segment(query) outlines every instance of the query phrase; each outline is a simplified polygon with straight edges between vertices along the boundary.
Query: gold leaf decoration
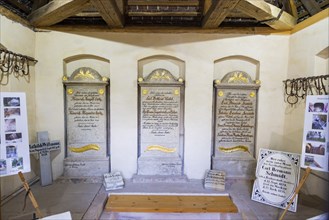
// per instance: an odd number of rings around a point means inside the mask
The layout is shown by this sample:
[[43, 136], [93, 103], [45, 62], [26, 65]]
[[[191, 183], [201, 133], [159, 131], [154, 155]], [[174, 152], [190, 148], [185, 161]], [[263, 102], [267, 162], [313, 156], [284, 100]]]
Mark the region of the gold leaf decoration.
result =
[[94, 144], [88, 144], [90, 145], [86, 145], [82, 147], [69, 147], [69, 149], [71, 152], [78, 153], [82, 153], [86, 151], [92, 150], [96, 150], [96, 151], [100, 150], [100, 147], [98, 145]]
[[218, 94], [219, 97], [221, 97], [225, 94], [224, 93], [223, 91], [219, 91]]
[[95, 79], [95, 78], [89, 70], [88, 69], [85, 73], [83, 70], [84, 69], [80, 69], [79, 73], [76, 75], [75, 75], [74, 79], [80, 79], [78, 78], [85, 79]]
[[143, 95], [147, 95], [148, 94], [148, 90], [147, 89], [143, 89], [143, 92], [142, 90]]
[[241, 151], [250, 153], [248, 147], [246, 146], [238, 145], [238, 146], [226, 148], [224, 147], [218, 147], [218, 150], [223, 152], [226, 153], [230, 153], [238, 151]]
[[231, 82], [235, 83], [239, 82], [248, 83], [248, 79], [242, 75], [244, 74], [240, 72], [236, 72], [233, 74], [234, 75], [230, 77], [228, 81], [228, 83], [233, 83]]
[[250, 92], [249, 96], [252, 98], [255, 97], [256, 93], [254, 92]]
[[150, 145], [152, 146], [148, 146], [145, 151], [145, 152], [148, 151], [155, 151], [155, 150], [167, 153], [172, 153], [176, 151], [176, 148], [169, 148], [159, 145]]
[[102, 95], [105, 93], [105, 90], [103, 89], [99, 89], [98, 92], [101, 96]]
[[72, 95], [74, 91], [71, 87], [70, 89], [67, 90], [67, 94], [70, 95]]

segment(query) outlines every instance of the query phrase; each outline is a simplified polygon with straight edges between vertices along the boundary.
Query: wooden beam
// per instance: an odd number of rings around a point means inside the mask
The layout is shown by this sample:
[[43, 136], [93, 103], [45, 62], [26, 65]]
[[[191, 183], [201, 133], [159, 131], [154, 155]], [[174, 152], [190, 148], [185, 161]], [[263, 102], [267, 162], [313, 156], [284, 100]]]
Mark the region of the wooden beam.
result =
[[80, 12], [88, 6], [88, 4], [89, 0], [55, 0], [50, 2], [42, 7], [36, 10], [29, 15], [28, 18], [31, 24], [36, 27], [50, 26], [59, 22], [67, 18]]
[[105, 21], [109, 27], [123, 27], [124, 25], [124, 20], [123, 16], [120, 12], [115, 0], [106, 0], [108, 1], [100, 0], [94, 0], [90, 2], [94, 5], [95, 8], [99, 10], [100, 14]]
[[86, 34], [94, 32], [102, 32], [125, 33], [149, 33], [153, 34], [160, 33], [172, 34], [189, 33], [215, 34], [243, 34], [250, 35], [259, 34], [266, 35], [277, 34], [281, 34], [285, 35], [291, 33], [288, 31], [284, 31], [278, 30], [268, 27], [232, 27], [214, 28], [208, 29], [192, 27], [170, 26], [172, 27], [156, 26], [149, 27], [133, 26], [125, 26], [125, 28], [109, 28], [108, 26], [90, 25], [53, 25], [55, 26], [45, 27], [37, 30], [43, 31], [44, 30], [50, 30], [66, 32], [71, 33], [82, 33]]
[[303, 5], [309, 13], [311, 16], [315, 14], [316, 14], [321, 11], [321, 9], [318, 3], [314, 0], [300, 0]]
[[205, 16], [211, 6], [212, 2], [212, 0], [205, 0], [204, 2], [204, 6], [203, 13]]
[[296, 24], [296, 18], [286, 12], [275, 6], [264, 1], [256, 0], [241, 0], [237, 6], [237, 9], [246, 14], [265, 24], [266, 24], [274, 29], [281, 30], [291, 30]]
[[222, 22], [230, 12], [233, 8], [234, 9], [239, 2], [241, 0], [218, 0], [215, 2], [213, 2], [205, 16], [202, 22], [202, 27], [205, 28], [217, 28]]

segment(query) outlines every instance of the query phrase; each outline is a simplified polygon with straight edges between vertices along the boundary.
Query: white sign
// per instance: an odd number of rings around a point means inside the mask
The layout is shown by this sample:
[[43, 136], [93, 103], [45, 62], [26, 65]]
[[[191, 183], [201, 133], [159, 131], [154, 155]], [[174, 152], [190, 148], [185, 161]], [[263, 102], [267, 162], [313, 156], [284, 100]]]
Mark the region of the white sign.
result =
[[302, 156], [301, 167], [309, 167], [314, 170], [323, 171], [328, 172], [329, 160], [329, 136], [328, 132], [329, 112], [329, 95], [309, 95], [306, 99], [306, 106], [304, 120], [304, 130], [302, 152]]
[[29, 146], [27, 121], [26, 100], [25, 93], [11, 93], [0, 93], [0, 176], [14, 175], [20, 171], [24, 173], [31, 171], [30, 164]]
[[[285, 209], [293, 195], [299, 181], [300, 161], [300, 155], [291, 153], [271, 150], [265, 149], [260, 149], [256, 171], [256, 179], [254, 183], [252, 195], [252, 200], [274, 206], [280, 208]], [[296, 212], [297, 206], [297, 195], [293, 202], [288, 210]]]

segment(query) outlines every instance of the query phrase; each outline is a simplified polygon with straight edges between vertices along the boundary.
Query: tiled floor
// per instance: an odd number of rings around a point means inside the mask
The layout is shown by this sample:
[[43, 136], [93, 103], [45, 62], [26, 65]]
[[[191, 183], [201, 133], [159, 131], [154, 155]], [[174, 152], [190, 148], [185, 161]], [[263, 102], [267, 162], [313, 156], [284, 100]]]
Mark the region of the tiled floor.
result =
[[[223, 193], [229, 193], [233, 201], [239, 209], [239, 213], [197, 214], [177, 214], [173, 213], [167, 214], [141, 213], [114, 213], [102, 212], [109, 190], [107, 193], [100, 183], [67, 183], [55, 182], [49, 186], [41, 187], [39, 183], [34, 184], [31, 189], [38, 203], [43, 214], [47, 216], [70, 211], [74, 220], [85, 219], [123, 219], [127, 220], [158, 219], [238, 219], [246, 219], [275, 220], [279, 218], [284, 210], [253, 201], [250, 198], [252, 186], [250, 181], [236, 180], [228, 180], [226, 184], [226, 189]], [[198, 193], [204, 194], [211, 193], [222, 193], [218, 191], [204, 189], [201, 180], [191, 181], [187, 183], [133, 183], [127, 180], [124, 189], [113, 191], [113, 193]], [[1, 206], [1, 220], [28, 219], [32, 219], [35, 210], [27, 197], [26, 209], [22, 212], [25, 194], [25, 190], [13, 199]], [[296, 213], [291, 212], [287, 212], [284, 219], [300, 220], [316, 216], [324, 213], [323, 207], [328, 207], [328, 204], [323, 205], [321, 209], [312, 207], [315, 202], [310, 202], [307, 196], [300, 196]]]

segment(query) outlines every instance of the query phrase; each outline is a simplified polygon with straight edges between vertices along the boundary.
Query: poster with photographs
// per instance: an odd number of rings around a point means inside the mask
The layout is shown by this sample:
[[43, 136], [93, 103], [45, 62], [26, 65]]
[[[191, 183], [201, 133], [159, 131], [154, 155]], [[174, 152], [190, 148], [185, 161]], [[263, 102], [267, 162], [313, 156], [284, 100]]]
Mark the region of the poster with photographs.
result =
[[27, 119], [26, 102], [25, 93], [8, 93], [4, 92], [0, 94], [0, 139], [0, 176], [4, 176], [13, 175], [17, 174], [19, 171], [24, 172], [30, 172], [30, 164], [29, 145], [28, 134]]
[[302, 149], [302, 156], [301, 167], [309, 167], [314, 170], [323, 171], [328, 172], [329, 168], [329, 140], [328, 127], [329, 117], [328, 113], [329, 107], [329, 95], [309, 95], [306, 99], [306, 104], [304, 124], [303, 144]]
[[[254, 182], [252, 195], [251, 199], [258, 202], [266, 204], [283, 209], [287, 207], [290, 201], [293, 196], [299, 181], [300, 167], [300, 155], [293, 153], [278, 151], [266, 149], [260, 149], [258, 159], [256, 171], [256, 179]], [[297, 208], [297, 202], [298, 196], [296, 196], [288, 210], [291, 211], [296, 212]]]

